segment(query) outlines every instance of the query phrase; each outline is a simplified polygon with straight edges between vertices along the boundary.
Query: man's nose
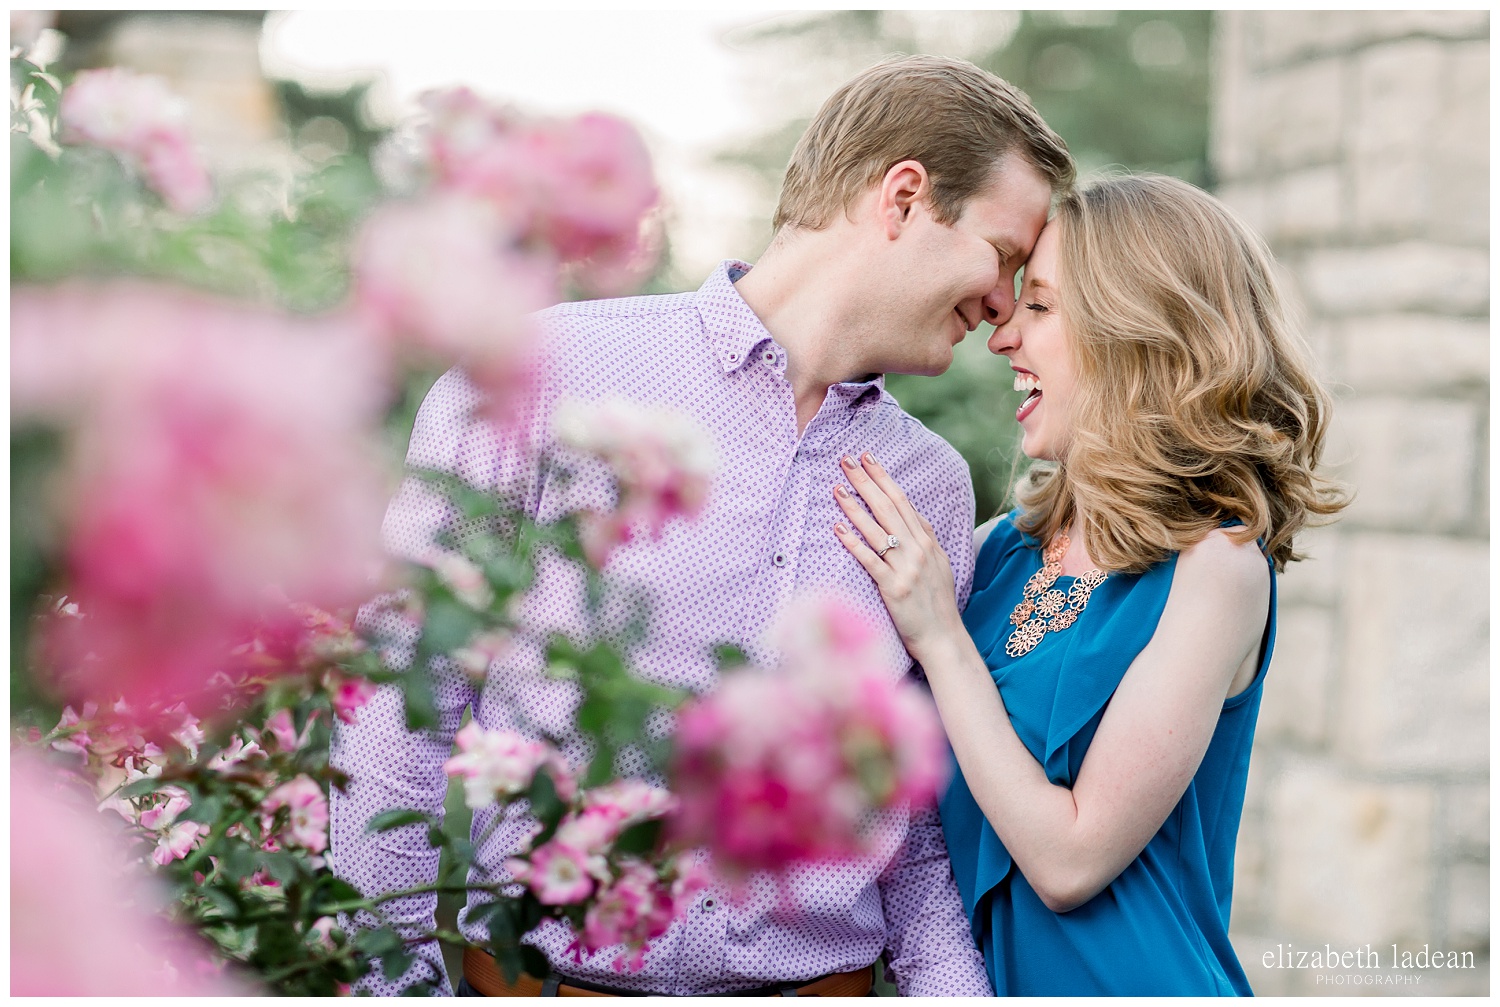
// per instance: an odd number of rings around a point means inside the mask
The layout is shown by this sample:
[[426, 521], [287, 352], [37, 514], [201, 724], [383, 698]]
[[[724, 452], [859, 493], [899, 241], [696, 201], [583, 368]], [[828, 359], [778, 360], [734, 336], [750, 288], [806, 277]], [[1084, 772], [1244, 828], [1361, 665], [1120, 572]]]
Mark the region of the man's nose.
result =
[[1002, 277], [1001, 281], [982, 300], [982, 310], [984, 319], [993, 325], [1000, 326], [1008, 322], [1014, 312], [1015, 302], [1013, 290], [1013, 277]]

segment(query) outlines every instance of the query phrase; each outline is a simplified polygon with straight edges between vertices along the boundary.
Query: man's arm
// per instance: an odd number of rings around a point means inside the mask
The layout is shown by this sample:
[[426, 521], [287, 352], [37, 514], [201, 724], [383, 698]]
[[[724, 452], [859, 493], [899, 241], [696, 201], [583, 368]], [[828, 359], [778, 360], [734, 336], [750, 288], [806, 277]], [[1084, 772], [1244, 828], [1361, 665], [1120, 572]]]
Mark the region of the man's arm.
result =
[[[399, 806], [441, 817], [447, 782], [441, 766], [448, 757], [465, 709], [475, 700], [475, 690], [463, 673], [443, 659], [432, 670], [439, 726], [417, 734], [407, 729], [401, 691], [386, 685], [359, 711], [355, 725], [337, 725], [330, 762], [351, 777], [347, 792], [331, 794], [331, 858], [335, 872], [367, 897], [434, 883], [440, 854], [428, 844], [425, 826], [413, 825], [372, 836], [366, 829], [372, 816]], [[436, 382], [417, 413], [407, 458], [408, 468], [449, 472], [476, 486], [505, 489], [514, 504], [530, 505], [527, 443], [530, 434], [523, 425], [504, 432], [474, 416], [482, 397], [460, 372], [451, 371]], [[442, 532], [461, 535], [464, 531], [452, 506], [425, 481], [408, 476], [389, 508], [383, 529], [388, 551], [406, 560], [429, 556]], [[385, 598], [368, 604], [360, 613], [359, 628], [386, 648], [386, 660], [396, 667], [409, 665], [421, 627]], [[439, 946], [430, 940], [413, 948], [421, 958], [397, 982], [386, 982], [377, 967], [360, 985], [362, 990], [389, 996], [422, 979], [436, 979], [450, 993]], [[400, 931], [410, 935], [433, 929], [436, 894], [421, 894], [387, 902], [383, 907]]]

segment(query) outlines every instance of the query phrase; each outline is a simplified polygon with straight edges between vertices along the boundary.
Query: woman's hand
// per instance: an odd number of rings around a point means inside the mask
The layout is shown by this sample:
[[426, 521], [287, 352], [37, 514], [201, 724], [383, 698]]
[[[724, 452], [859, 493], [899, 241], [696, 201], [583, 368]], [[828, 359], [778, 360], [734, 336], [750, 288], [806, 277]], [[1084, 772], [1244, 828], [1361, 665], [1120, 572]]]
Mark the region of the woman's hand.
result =
[[850, 522], [836, 524], [833, 529], [843, 545], [872, 576], [909, 653], [925, 666], [924, 655], [940, 644], [967, 638], [955, 600], [954, 578], [948, 557], [936, 539], [932, 526], [912, 506], [902, 491], [868, 452], [858, 460], [845, 456], [841, 466], [855, 493], [851, 493], [841, 484], [835, 487], [835, 497]]

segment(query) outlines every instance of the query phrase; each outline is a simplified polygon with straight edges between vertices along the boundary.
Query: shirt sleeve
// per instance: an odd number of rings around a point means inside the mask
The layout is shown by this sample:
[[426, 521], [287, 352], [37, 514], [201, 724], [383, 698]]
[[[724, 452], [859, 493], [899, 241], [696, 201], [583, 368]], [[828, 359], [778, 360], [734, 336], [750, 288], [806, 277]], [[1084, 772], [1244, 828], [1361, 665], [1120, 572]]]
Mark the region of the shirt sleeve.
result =
[[[441, 854], [427, 842], [426, 827], [413, 825], [375, 835], [366, 830], [371, 817], [394, 808], [415, 809], [441, 818], [448, 783], [442, 769], [465, 710], [475, 700], [475, 689], [464, 674], [442, 659], [431, 668], [439, 724], [436, 729], [414, 733], [407, 729], [401, 691], [386, 685], [358, 712], [356, 724], [337, 724], [329, 761], [350, 777], [346, 791], [333, 790], [330, 805], [331, 859], [335, 873], [368, 897], [435, 882]], [[458, 370], [439, 378], [417, 413], [407, 457], [408, 468], [454, 473], [472, 485], [493, 489], [523, 508], [534, 507], [534, 465], [528, 465], [527, 443], [534, 440], [524, 418], [507, 429], [487, 422], [479, 412], [483, 397]], [[443, 531], [461, 537], [465, 529], [451, 503], [424, 480], [408, 476], [388, 509], [382, 530], [387, 550], [395, 557], [412, 560], [430, 555]], [[388, 595], [363, 607], [356, 624], [383, 647], [391, 667], [408, 666], [420, 629]], [[452, 995], [438, 943], [430, 940], [411, 947], [419, 959], [395, 982], [385, 980], [378, 965], [359, 983], [359, 991], [391, 996], [424, 979], [436, 979], [445, 995]], [[434, 929], [437, 895], [424, 893], [390, 901], [382, 906], [399, 932], [408, 937]], [[372, 923], [366, 913], [355, 924]]]
[[[993, 992], [952, 874], [952, 869], [937, 809], [930, 808], [913, 811], [904, 845], [878, 879], [887, 923], [886, 959], [901, 996], [993, 996]], [[973, 490], [966, 466], [955, 453], [951, 492], [939, 496], [959, 503], [928, 516], [949, 559], [954, 573], [956, 600], [961, 609], [967, 601], [973, 577], [972, 531], [974, 510]]]

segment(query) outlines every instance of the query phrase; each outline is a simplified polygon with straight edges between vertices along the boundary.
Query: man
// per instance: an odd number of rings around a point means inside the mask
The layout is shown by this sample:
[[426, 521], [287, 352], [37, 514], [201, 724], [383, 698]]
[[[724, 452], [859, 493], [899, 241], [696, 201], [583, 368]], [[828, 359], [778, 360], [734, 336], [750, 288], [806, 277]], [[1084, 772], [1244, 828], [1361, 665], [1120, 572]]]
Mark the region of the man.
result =
[[[695, 522], [674, 524], [660, 541], [636, 541], [614, 553], [609, 574], [647, 598], [651, 620], [647, 640], [630, 658], [647, 678], [700, 691], [713, 686], [713, 645], [734, 642], [759, 661], [773, 661], [761, 641], [786, 601], [804, 589], [833, 590], [875, 623], [891, 659], [910, 664], [870, 579], [833, 536], [841, 460], [870, 451], [932, 520], [954, 567], [962, 604], [972, 576], [973, 491], [967, 468], [957, 453], [904, 412], [883, 388], [884, 373], [941, 374], [951, 363], [953, 347], [981, 323], [1010, 318], [1015, 278], [1044, 224], [1052, 196], [1072, 184], [1073, 168], [1064, 145], [1017, 90], [969, 63], [931, 57], [890, 59], [856, 76], [825, 103], [793, 153], [774, 221], [776, 236], [757, 266], [727, 261], [694, 293], [566, 304], [542, 313], [554, 361], [530, 435], [545, 442], [547, 415], [560, 399], [620, 397], [678, 407], [713, 433], [722, 463], [709, 502]], [[564, 986], [679, 995], [766, 991], [863, 993], [875, 958], [882, 956], [903, 995], [989, 995], [990, 989], [952, 878], [939, 822], [931, 810], [887, 818], [878, 855], [863, 862], [808, 870], [796, 880], [797, 915], [789, 917], [769, 898], [732, 903], [711, 889], [653, 946], [642, 971], [617, 975], [607, 953], [577, 964], [564, 952], [571, 936], [552, 924], [534, 934]], [[546, 635], [576, 626], [577, 579], [548, 567], [527, 598], [522, 639], [493, 666], [481, 694], [455, 674], [437, 688], [442, 729], [421, 737], [405, 732], [398, 698], [389, 690], [366, 707], [357, 726], [341, 728], [333, 757], [354, 783], [333, 801], [333, 855], [337, 871], [367, 893], [430, 882], [438, 864], [419, 829], [371, 837], [363, 829], [370, 816], [395, 805], [438, 811], [446, 783], [440, 768], [467, 704], [482, 725], [570, 733], [572, 692], [542, 675]], [[508, 495], [541, 521], [606, 498], [608, 487], [555, 480], [470, 412], [479, 396], [456, 370], [436, 383], [417, 418], [408, 459], [413, 466], [445, 469]], [[397, 553], [419, 555], [450, 518], [410, 482], [387, 516], [387, 539]], [[401, 920], [431, 925], [434, 898], [415, 897], [387, 907]], [[525, 995], [538, 989], [502, 990], [478, 963], [459, 991]], [[519, 836], [501, 827], [480, 852], [496, 868]], [[431, 947], [401, 983], [442, 971], [440, 955]], [[366, 982], [377, 993], [401, 988], [377, 978]], [[473, 827], [480, 834], [493, 815], [481, 809]]]

